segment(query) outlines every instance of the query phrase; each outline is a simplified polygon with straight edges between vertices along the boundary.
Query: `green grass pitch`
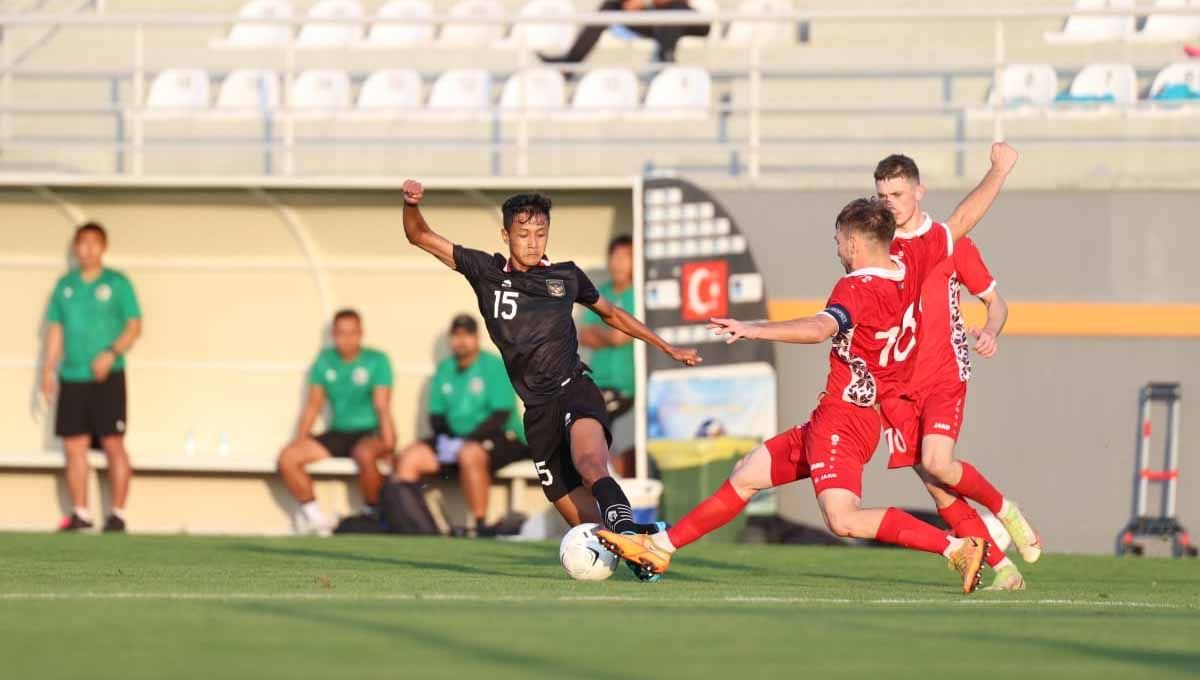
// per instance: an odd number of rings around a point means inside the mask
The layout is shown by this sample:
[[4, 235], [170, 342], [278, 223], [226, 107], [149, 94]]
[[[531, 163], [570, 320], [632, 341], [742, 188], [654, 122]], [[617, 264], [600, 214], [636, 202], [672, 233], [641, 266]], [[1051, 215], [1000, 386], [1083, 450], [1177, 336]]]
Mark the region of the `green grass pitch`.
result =
[[680, 555], [672, 572], [659, 584], [640, 584], [623, 568], [606, 583], [574, 583], [560, 570], [555, 544], [392, 538], [226, 538], [0, 534], [0, 678], [172, 678], [336, 679], [615, 678], [1003, 678], [1196, 677], [1200, 674], [1200, 565], [1194, 561], [1049, 555], [1025, 569], [1031, 588], [1023, 593], [979, 593], [964, 599], [941, 558], [898, 550], [697, 544]]

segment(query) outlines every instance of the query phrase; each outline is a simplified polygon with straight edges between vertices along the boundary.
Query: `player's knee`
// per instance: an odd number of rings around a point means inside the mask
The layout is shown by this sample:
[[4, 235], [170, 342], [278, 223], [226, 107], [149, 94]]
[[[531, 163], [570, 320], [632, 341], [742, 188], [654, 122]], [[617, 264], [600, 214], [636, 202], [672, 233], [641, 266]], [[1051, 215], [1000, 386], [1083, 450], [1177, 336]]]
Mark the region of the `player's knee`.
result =
[[459, 453], [459, 463], [460, 467], [486, 467], [488, 463], [488, 453], [480, 443], [473, 441], [469, 441], [464, 444]]
[[922, 458], [922, 467], [929, 477], [943, 484], [950, 483], [953, 469], [953, 459], [941, 456], [929, 455]]
[[839, 537], [846, 538], [851, 537], [853, 533], [850, 518], [847, 513], [836, 512], [826, 514], [825, 518], [827, 526], [832, 533]]
[[601, 479], [611, 476], [604, 460], [602, 456], [590, 457], [580, 457], [580, 459], [575, 461], [576, 468], [584, 482], [590, 487], [593, 484]]
[[368, 466], [375, 465], [378, 455], [378, 450], [373, 446], [362, 444], [356, 446], [352, 453], [352, 457], [360, 468], [364, 468]]

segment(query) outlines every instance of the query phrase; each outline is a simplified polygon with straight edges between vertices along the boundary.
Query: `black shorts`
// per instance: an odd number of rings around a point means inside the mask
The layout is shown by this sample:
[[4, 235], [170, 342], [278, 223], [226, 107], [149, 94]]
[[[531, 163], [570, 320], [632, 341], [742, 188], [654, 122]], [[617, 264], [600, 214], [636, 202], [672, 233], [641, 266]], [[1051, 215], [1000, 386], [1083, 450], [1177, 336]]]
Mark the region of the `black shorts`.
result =
[[610, 420], [603, 395], [587, 375], [578, 375], [569, 382], [555, 398], [542, 404], [527, 407], [524, 419], [527, 440], [547, 499], [554, 502], [582, 485], [582, 479], [573, 462], [569, 434], [571, 426], [580, 420], [591, 419], [598, 421], [604, 429], [607, 444], [611, 445], [612, 439]]
[[111, 372], [104, 382], [69, 382], [60, 380], [55, 423], [55, 434], [60, 437], [92, 435], [92, 448], [99, 448], [99, 438], [109, 436], [126, 434], [127, 395], [124, 371]]
[[352, 457], [353, 450], [360, 440], [377, 435], [377, 430], [364, 430], [348, 431], [330, 430], [314, 438], [335, 458], [347, 458]]
[[[489, 455], [489, 470], [493, 474], [512, 463], [532, 458], [529, 447], [518, 440], [507, 436], [498, 436], [481, 440], [480, 443]], [[442, 477], [457, 473], [458, 463], [440, 463]], [[433, 450], [436, 458], [437, 447], [435, 438], [429, 438], [422, 441]]]

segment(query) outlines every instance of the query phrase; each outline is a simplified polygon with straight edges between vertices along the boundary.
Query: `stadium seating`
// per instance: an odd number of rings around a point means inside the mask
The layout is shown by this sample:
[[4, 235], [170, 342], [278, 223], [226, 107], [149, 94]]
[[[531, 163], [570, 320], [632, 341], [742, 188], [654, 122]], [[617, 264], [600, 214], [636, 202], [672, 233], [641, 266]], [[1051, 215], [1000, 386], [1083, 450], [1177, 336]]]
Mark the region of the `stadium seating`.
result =
[[[724, 41], [725, 45], [744, 47], [753, 43], [764, 44], [775, 42], [794, 41], [796, 33], [795, 24], [789, 21], [731, 21]], [[794, 8], [790, 0], [743, 0], [737, 8], [737, 12], [772, 14], [793, 12]]]
[[[1053, 44], [1072, 43], [1088, 43], [1122, 39], [1134, 34], [1136, 26], [1136, 18], [1132, 13], [1126, 16], [1072, 16], [1068, 17], [1061, 31], [1045, 33], [1045, 40]], [[1132, 9], [1135, 4], [1134, 0], [1076, 0], [1074, 7], [1078, 9]]]
[[[710, 26], [708, 37], [690, 36], [683, 36], [679, 44], [684, 47], [689, 46], [714, 45], [719, 44], [722, 38], [722, 23], [714, 21]], [[689, 6], [698, 13], [711, 14], [720, 13], [721, 9], [716, 0], [689, 0]]]
[[252, 69], [239, 69], [230, 73], [223, 81], [216, 103], [217, 110], [228, 113], [238, 113], [249, 114], [273, 111], [280, 107], [281, 98], [280, 81], [277, 73], [268, 70]]
[[1052, 103], [1058, 92], [1058, 79], [1054, 68], [1048, 64], [1010, 64], [1003, 69], [999, 87], [993, 86], [989, 98], [989, 105], [1000, 104], [1007, 107], [1042, 106]]
[[350, 79], [345, 71], [338, 69], [312, 69], [300, 73], [293, 84], [291, 92], [291, 107], [294, 112], [300, 114], [314, 114], [345, 111], [349, 109], [352, 101]]
[[491, 99], [492, 78], [490, 73], [483, 69], [458, 69], [445, 72], [434, 82], [427, 105], [428, 111], [441, 113], [443, 117], [465, 117], [474, 116], [490, 110], [492, 106]]
[[168, 69], [157, 75], [151, 85], [145, 107], [150, 111], [165, 114], [185, 114], [191, 112], [207, 111], [210, 106], [210, 81], [208, 72], [203, 69], [191, 68]]
[[311, 23], [303, 25], [297, 38], [297, 45], [301, 47], [312, 48], [344, 47], [362, 42], [363, 36], [363, 25], [356, 22], [365, 16], [361, 3], [356, 0], [320, 0], [309, 10], [308, 18], [325, 20], [342, 18], [357, 20], [349, 23]]
[[555, 69], [544, 67], [536, 67], [521, 71], [509, 78], [505, 84], [500, 98], [500, 107], [502, 111], [509, 112], [523, 110], [527, 116], [543, 117], [547, 113], [561, 111], [566, 103], [564, 75]]
[[435, 33], [435, 25], [431, 23], [403, 23], [404, 19], [433, 16], [433, 6], [426, 0], [391, 0], [380, 8], [366, 38], [365, 46], [376, 47], [402, 48], [426, 45], [433, 42]]
[[644, 114], [653, 117], [685, 118], [707, 115], [711, 101], [711, 78], [705, 70], [697, 67], [668, 67], [659, 73], [649, 85], [644, 104]]
[[578, 118], [582, 116], [587, 118], [619, 116], [636, 110], [638, 106], [639, 91], [637, 78], [632, 70], [619, 68], [603, 68], [590, 71], [582, 78], [576, 88], [572, 101], [572, 111], [569, 117]]
[[[442, 47], [453, 48], [467, 48], [488, 46], [503, 39], [505, 27], [498, 23], [451, 23], [442, 27], [438, 42]], [[480, 17], [497, 19], [505, 17], [507, 13], [503, 5], [497, 0], [461, 0], [450, 9], [450, 16], [457, 18]]]
[[392, 114], [420, 109], [422, 96], [422, 84], [420, 76], [414, 69], [384, 69], [370, 74], [364, 82], [360, 90], [355, 108], [360, 112], [372, 112]]
[[1105, 63], [1088, 65], [1078, 73], [1067, 92], [1059, 96], [1059, 101], [1065, 103], [1109, 102], [1119, 104], [1132, 104], [1138, 100], [1138, 84], [1136, 71], [1129, 64]]
[[[1194, 16], [1155, 14], [1148, 14], [1141, 31], [1136, 34], [1135, 39], [1153, 42], [1169, 42], [1200, 37], [1200, 15]], [[1189, 6], [1200, 9], [1200, 0], [1155, 0], [1154, 6], [1164, 8], [1181, 8]]]
[[232, 27], [227, 37], [214, 42], [212, 46], [221, 47], [254, 48], [285, 45], [291, 40], [292, 28], [286, 25], [257, 23], [252, 19], [279, 19], [290, 18], [294, 15], [290, 0], [250, 0], [238, 13], [240, 21]]
[[[533, 24], [515, 24], [509, 37], [498, 42], [497, 47], [518, 49], [523, 48], [557, 54], [565, 52], [573, 42], [578, 31], [576, 26], [570, 23], [535, 23]], [[530, 0], [517, 14], [522, 17], [568, 17], [575, 13], [575, 9], [570, 0]]]

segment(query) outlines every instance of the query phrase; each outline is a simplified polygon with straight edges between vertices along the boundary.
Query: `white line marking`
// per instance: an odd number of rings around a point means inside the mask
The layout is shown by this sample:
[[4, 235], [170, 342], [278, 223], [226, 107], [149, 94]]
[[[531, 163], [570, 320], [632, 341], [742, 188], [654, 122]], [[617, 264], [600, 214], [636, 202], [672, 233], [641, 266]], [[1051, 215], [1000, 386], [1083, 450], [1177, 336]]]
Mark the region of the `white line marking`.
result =
[[0, 600], [12, 601], [75, 600], [184, 600], [207, 601], [242, 600], [275, 601], [420, 601], [521, 603], [554, 602], [601, 602], [679, 605], [752, 604], [895, 606], [918, 605], [1075, 607], [1170, 609], [1200, 609], [1200, 604], [1161, 603], [1113, 600], [1073, 600], [1069, 599], [1007, 600], [974, 599], [898, 598], [859, 599], [843, 598], [748, 596], [709, 597], [667, 601], [656, 598], [616, 595], [567, 595], [555, 597], [508, 596], [481, 596], [451, 593], [420, 593], [347, 594], [332, 592], [316, 593], [186, 592], [60, 592], [20, 592], [0, 593]]

